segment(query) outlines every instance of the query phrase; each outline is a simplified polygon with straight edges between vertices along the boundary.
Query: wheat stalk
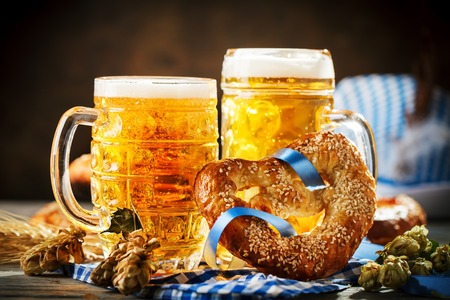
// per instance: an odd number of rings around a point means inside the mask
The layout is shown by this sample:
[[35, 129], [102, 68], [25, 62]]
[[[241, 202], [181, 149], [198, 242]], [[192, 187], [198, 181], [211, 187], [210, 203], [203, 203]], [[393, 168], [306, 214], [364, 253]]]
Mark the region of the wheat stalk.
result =
[[[27, 250], [51, 237], [56, 236], [61, 228], [54, 225], [42, 222], [39, 222], [30, 218], [15, 214], [0, 209], [0, 264], [19, 262], [20, 258]], [[101, 246], [96, 236], [88, 235], [83, 246], [86, 256], [90, 260], [96, 260], [102, 257]]]
[[0, 264], [12, 263], [13, 262], [18, 262], [22, 254], [30, 248], [50, 237], [56, 235], [58, 228], [49, 224], [42, 224], [35, 222], [31, 222], [29, 218], [11, 213], [0, 209]]

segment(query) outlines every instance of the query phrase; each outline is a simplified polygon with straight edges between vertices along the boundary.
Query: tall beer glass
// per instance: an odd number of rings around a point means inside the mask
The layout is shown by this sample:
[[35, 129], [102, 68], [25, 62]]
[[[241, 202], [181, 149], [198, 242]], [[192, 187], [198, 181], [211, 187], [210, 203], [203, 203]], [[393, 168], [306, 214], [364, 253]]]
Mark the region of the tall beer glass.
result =
[[330, 129], [343, 131], [355, 142], [366, 159], [367, 165], [376, 177], [376, 158], [375, 145], [371, 128], [362, 116], [350, 111], [338, 111], [333, 109], [333, 95], [335, 84], [334, 66], [330, 52], [326, 50], [278, 48], [241, 48], [239, 49], [228, 49], [224, 57], [221, 84], [223, 95], [221, 103], [222, 116], [221, 137], [223, 157], [238, 157], [246, 159], [260, 159], [287, 145], [304, 133]]
[[[242, 48], [238, 49], [228, 49], [224, 57], [221, 82], [223, 93], [221, 104], [221, 131], [222, 157], [236, 157], [252, 160], [258, 160], [286, 146], [305, 133], [326, 130], [332, 130], [342, 132], [355, 142], [365, 159], [368, 166], [376, 179], [377, 173], [377, 164], [374, 137], [370, 126], [361, 115], [348, 111], [338, 111], [333, 108], [333, 94], [335, 86], [335, 76], [332, 58], [329, 50], [277, 48]], [[306, 220], [290, 220], [296, 228], [297, 232], [309, 231], [320, 220], [319, 215]], [[245, 192], [247, 198], [252, 197], [252, 190]]]
[[[100, 232], [100, 237], [111, 247], [117, 235], [103, 231], [109, 228], [112, 215], [120, 209], [127, 208], [136, 213], [145, 232], [159, 239], [162, 247], [155, 250], [155, 257], [165, 269], [195, 269], [200, 261], [208, 227], [191, 196], [196, 173], [207, 163], [218, 158], [218, 134], [216, 81], [212, 79], [176, 77], [96, 77], [94, 87], [94, 108], [76, 107], [69, 110], [62, 116], [55, 134], [51, 156], [51, 177], [55, 197], [66, 215], [77, 225], [88, 230]], [[92, 141], [91, 146], [93, 174], [91, 180], [93, 211], [88, 211], [80, 207], [71, 190], [68, 171], [70, 149], [74, 133], [78, 125], [92, 126]]]

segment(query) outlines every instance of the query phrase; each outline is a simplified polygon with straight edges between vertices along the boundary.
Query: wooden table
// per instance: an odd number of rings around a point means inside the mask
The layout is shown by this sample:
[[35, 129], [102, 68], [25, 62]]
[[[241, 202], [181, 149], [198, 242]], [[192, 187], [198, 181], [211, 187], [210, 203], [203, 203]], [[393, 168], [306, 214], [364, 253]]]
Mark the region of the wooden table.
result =
[[[0, 266], [0, 299], [14, 298], [15, 299], [65, 299], [69, 298], [90, 299], [139, 299], [138, 297], [121, 295], [119, 292], [99, 287], [86, 283], [61, 275], [50, 273], [45, 273], [39, 276], [28, 276], [23, 273], [18, 264], [4, 264]], [[425, 299], [424, 297], [408, 295], [402, 292], [389, 289], [384, 289], [377, 293], [366, 292], [360, 287], [354, 286], [339, 292], [337, 292], [315, 295], [303, 295], [298, 299], [379, 299], [383, 297], [391, 299]], [[0, 200], [0, 209], [21, 215], [30, 216], [38, 209], [43, 206], [45, 202], [39, 201], [10, 201]], [[450, 242], [450, 220], [446, 220], [434, 221], [430, 220], [428, 227], [430, 231], [429, 238], [433, 239], [441, 243]]]

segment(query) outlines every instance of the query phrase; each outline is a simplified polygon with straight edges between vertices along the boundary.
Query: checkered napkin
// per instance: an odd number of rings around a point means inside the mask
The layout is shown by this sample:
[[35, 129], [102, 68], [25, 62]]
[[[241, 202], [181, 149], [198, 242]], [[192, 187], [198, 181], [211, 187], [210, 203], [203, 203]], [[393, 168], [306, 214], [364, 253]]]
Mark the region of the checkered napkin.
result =
[[[366, 263], [368, 259], [374, 259], [375, 251], [380, 249], [380, 246], [364, 241], [356, 252], [345, 268], [328, 278], [306, 282], [281, 278], [275, 276], [262, 274], [255, 269], [247, 268], [231, 270], [206, 269], [152, 278], [147, 286], [134, 295], [146, 299], [242, 299], [269, 298], [285, 299], [304, 294], [316, 294], [343, 290], [356, 283], [359, 275], [361, 266]], [[91, 283], [90, 276], [96, 264], [70, 264], [63, 267], [60, 271], [65, 275], [84, 282]]]
[[[343, 290], [356, 282], [360, 272], [361, 260], [352, 259], [345, 269], [332, 276], [325, 279], [306, 282], [286, 279], [260, 273], [253, 269], [225, 270], [209, 269], [187, 272], [165, 277], [151, 279], [148, 285], [135, 295], [142, 298], [149, 299], [226, 299], [275, 298], [280, 299], [293, 297], [302, 294], [315, 294]], [[70, 264], [62, 268], [62, 274], [84, 282], [91, 283], [90, 275], [96, 265], [76, 264]]]

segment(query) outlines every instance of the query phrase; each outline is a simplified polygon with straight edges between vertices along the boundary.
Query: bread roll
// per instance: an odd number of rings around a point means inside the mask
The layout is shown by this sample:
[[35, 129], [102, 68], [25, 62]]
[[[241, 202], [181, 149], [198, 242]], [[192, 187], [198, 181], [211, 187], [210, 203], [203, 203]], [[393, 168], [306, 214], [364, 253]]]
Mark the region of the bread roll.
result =
[[377, 208], [375, 214], [374, 224], [369, 231], [367, 236], [370, 241], [374, 243], [384, 245], [393, 240], [396, 236], [400, 235], [409, 230], [416, 225], [426, 225], [427, 221], [426, 213], [420, 204], [413, 198], [405, 194], [400, 194], [394, 197], [379, 197], [377, 201]]

